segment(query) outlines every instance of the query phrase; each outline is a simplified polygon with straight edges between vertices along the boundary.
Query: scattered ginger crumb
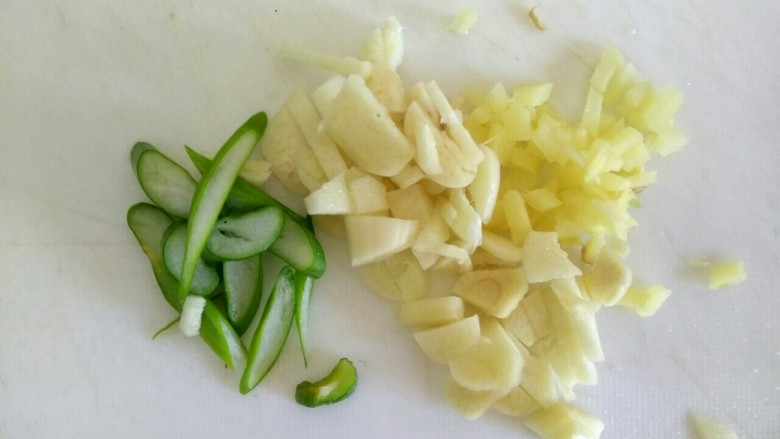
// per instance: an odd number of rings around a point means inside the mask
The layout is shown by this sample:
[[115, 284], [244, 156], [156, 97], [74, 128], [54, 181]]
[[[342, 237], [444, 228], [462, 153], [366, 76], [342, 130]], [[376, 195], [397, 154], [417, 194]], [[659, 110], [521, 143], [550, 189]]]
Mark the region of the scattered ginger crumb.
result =
[[472, 8], [465, 8], [457, 13], [448, 26], [448, 30], [455, 34], [460, 35], [466, 34], [476, 23], [478, 15]]
[[708, 416], [698, 413], [692, 412], [689, 415], [697, 434], [697, 439], [736, 439], [739, 437], [732, 429], [718, 421]]
[[746, 279], [746, 274], [744, 264], [744, 262], [740, 260], [730, 261], [712, 263], [709, 267], [709, 285], [711, 289], [719, 289], [728, 286], [732, 286], [740, 283]]
[[745, 280], [747, 276], [744, 265], [744, 261], [740, 260], [726, 260], [714, 261], [697, 259], [699, 260], [691, 260], [690, 264], [695, 267], [699, 267], [704, 273], [708, 280], [710, 289], [714, 290], [736, 285]]
[[541, 31], [545, 31], [547, 29], [546, 28], [542, 23], [539, 18], [536, 12], [536, 9], [540, 7], [537, 5], [530, 9], [527, 15], [528, 15], [529, 18], [534, 27]]

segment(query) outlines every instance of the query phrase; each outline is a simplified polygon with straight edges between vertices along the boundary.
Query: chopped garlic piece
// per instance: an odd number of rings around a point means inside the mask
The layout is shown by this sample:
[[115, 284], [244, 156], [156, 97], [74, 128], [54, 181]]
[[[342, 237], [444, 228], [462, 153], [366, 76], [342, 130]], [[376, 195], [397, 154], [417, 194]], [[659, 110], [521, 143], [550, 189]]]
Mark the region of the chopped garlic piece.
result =
[[356, 166], [368, 172], [381, 176], [394, 176], [403, 170], [415, 155], [415, 150], [392, 119], [387, 110], [376, 98], [360, 76], [350, 75], [346, 80], [339, 93], [330, 104], [327, 113], [322, 115], [323, 125], [326, 131], [346, 156], [353, 161]]
[[354, 207], [349, 188], [345, 181], [344, 174], [341, 174], [331, 180], [326, 182], [318, 189], [314, 191], [304, 198], [304, 204], [309, 215], [329, 215], [353, 213]]
[[361, 271], [365, 280], [377, 293], [390, 300], [404, 302], [419, 300], [426, 296], [430, 290], [430, 282], [415, 258], [410, 251], [403, 251], [390, 256], [380, 261], [367, 264], [361, 267]]
[[528, 291], [528, 287], [523, 270], [519, 268], [511, 269], [475, 270], [468, 273], [459, 278], [452, 290], [454, 294], [486, 314], [495, 316], [499, 318], [507, 318], [518, 305], [520, 301]]
[[506, 396], [507, 389], [479, 391], [470, 390], [463, 387], [450, 377], [447, 381], [445, 391], [448, 399], [455, 409], [467, 420], [474, 420], [481, 416], [496, 403]]
[[526, 237], [522, 249], [522, 256], [523, 266], [528, 282], [533, 283], [546, 282], [555, 279], [578, 275], [582, 274], [581, 270], [570, 261], [567, 254], [559, 245], [557, 233], [553, 232], [534, 232], [529, 233]]
[[370, 62], [359, 60], [353, 57], [343, 57], [315, 51], [300, 47], [294, 46], [286, 45], [281, 47], [280, 52], [283, 56], [337, 73], [347, 75], [354, 74], [359, 75], [365, 78], [371, 74], [372, 66]]
[[419, 229], [419, 221], [399, 219], [383, 216], [357, 215], [349, 215], [344, 218], [352, 264], [354, 267], [378, 261], [407, 249], [414, 243]]
[[272, 171], [272, 165], [269, 161], [253, 159], [249, 159], [243, 166], [240, 171], [240, 176], [254, 185], [258, 187], [262, 186], [268, 179], [271, 175]]
[[591, 300], [609, 306], [616, 304], [625, 293], [631, 284], [632, 278], [632, 274], [630, 269], [621, 258], [610, 251], [606, 250], [602, 250], [592, 267], [591, 271], [586, 274], [583, 279], [589, 296]]
[[416, 332], [412, 336], [427, 356], [436, 363], [445, 364], [453, 357], [466, 351], [479, 342], [480, 338], [480, 323], [479, 315], [476, 314], [471, 316], [443, 326]]
[[380, 28], [375, 29], [365, 43], [360, 56], [373, 63], [394, 71], [398, 68], [402, 61], [404, 50], [402, 27], [400, 23], [396, 17], [389, 17]]
[[488, 253], [506, 263], [514, 263], [522, 261], [522, 248], [515, 245], [511, 240], [500, 235], [487, 230], [483, 230], [481, 247]]
[[524, 363], [524, 359], [521, 353], [510, 344], [496, 342], [483, 337], [479, 342], [463, 352], [452, 356], [448, 363], [451, 376], [458, 384], [472, 391], [479, 391], [504, 390], [504, 395], [519, 382]]
[[182, 333], [187, 337], [191, 337], [199, 335], [201, 324], [202, 315], [206, 304], [206, 299], [200, 296], [190, 295], [185, 299], [182, 309], [181, 316], [179, 322], [179, 327]]
[[265, 158], [271, 163], [274, 173], [287, 188], [293, 192], [305, 195], [318, 188], [327, 179], [322, 169], [303, 134], [296, 124], [292, 114], [286, 104], [270, 120], [264, 136], [260, 139], [260, 150]]
[[464, 318], [464, 302], [460, 297], [454, 296], [445, 296], [424, 299], [405, 303], [397, 310], [397, 320], [403, 325], [412, 328], [431, 328], [441, 326], [458, 321]]
[[328, 179], [332, 179], [346, 171], [347, 166], [336, 144], [330, 136], [320, 128], [322, 120], [313, 102], [304, 91], [298, 90], [288, 99], [287, 106], [296, 123]]

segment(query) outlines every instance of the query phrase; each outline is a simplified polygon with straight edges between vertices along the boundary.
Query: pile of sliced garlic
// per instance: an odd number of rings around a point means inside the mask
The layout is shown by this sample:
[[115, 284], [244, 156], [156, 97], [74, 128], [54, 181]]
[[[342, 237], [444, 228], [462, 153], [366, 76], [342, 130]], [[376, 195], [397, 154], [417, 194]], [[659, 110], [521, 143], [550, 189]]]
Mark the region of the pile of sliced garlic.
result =
[[[640, 189], [655, 181], [656, 173], [644, 168], [652, 152], [667, 156], [686, 142], [672, 123], [683, 98], [675, 89], [656, 90], [647, 82], [636, 82], [634, 67], [612, 48], [605, 52], [592, 77], [581, 121], [573, 126], [559, 118], [547, 103], [553, 84], [519, 85], [509, 93], [499, 84], [490, 90], [468, 89], [460, 99], [449, 100], [435, 82], [419, 83], [407, 90], [397, 71], [403, 56], [402, 30], [393, 17], [370, 35], [359, 60], [286, 47], [283, 54], [337, 73], [312, 92], [296, 91], [271, 121], [259, 149], [285, 187], [304, 196], [305, 207], [321, 227], [346, 233], [353, 265], [360, 268], [367, 280], [382, 296], [401, 302], [397, 317], [432, 361], [445, 365], [450, 373], [446, 393], [455, 408], [471, 420], [491, 409], [522, 418], [526, 426], [544, 438], [599, 437], [604, 426], [599, 419], [569, 404], [575, 397], [575, 386], [597, 383], [596, 363], [604, 360], [595, 316], [600, 307], [618, 305], [633, 309], [641, 316], [653, 315], [670, 293], [664, 286], [636, 284], [625, 262], [627, 231], [636, 224], [629, 212]], [[452, 287], [443, 293], [431, 287], [431, 273], [451, 275]]]

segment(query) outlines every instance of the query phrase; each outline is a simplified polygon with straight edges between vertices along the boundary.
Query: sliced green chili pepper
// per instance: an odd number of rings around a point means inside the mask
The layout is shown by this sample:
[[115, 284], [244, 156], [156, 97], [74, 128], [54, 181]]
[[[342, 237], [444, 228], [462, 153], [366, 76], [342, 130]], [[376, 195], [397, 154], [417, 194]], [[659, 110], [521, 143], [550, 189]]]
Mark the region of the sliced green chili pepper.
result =
[[[266, 206], [274, 206], [280, 208], [290, 217], [300, 224], [310, 227], [309, 222], [303, 217], [261, 189], [249, 182], [239, 176], [235, 181], [233, 186], [230, 191], [229, 197], [225, 204], [243, 211], [247, 211]], [[211, 160], [201, 154], [193, 149], [185, 146], [188, 155], [198, 171], [203, 174], [208, 170], [211, 165]]]
[[[306, 272], [314, 278], [320, 277], [324, 271], [326, 266], [324, 255], [321, 245], [314, 234], [310, 219], [302, 217], [265, 192], [238, 176], [229, 195], [238, 200], [240, 207], [245, 210], [263, 206], [271, 205], [281, 208], [289, 218], [295, 221], [287, 222], [279, 238], [268, 250], [287, 262], [297, 270]], [[210, 167], [210, 160], [187, 146], [187, 152], [196, 167], [202, 172]]]
[[153, 146], [145, 142], [140, 142], [135, 144], [131, 152], [131, 160], [139, 182], [143, 190], [152, 201], [168, 213], [176, 217], [185, 218], [189, 215], [190, 208], [197, 184], [190, 174], [178, 164], [160, 152]]
[[345, 399], [353, 393], [357, 385], [358, 378], [357, 371], [352, 362], [346, 358], [341, 358], [330, 374], [321, 380], [314, 383], [307, 381], [302, 382], [296, 387], [295, 398], [298, 403], [307, 407], [316, 407], [322, 405], [334, 403]]
[[[131, 207], [127, 215], [127, 221], [129, 226], [151, 263], [155, 277], [165, 299], [176, 311], [181, 312], [182, 302], [178, 298], [179, 281], [166, 269], [162, 257], [161, 250], [163, 234], [174, 221], [166, 213], [157, 207], [146, 203], [140, 203]], [[227, 319], [211, 301], [207, 300], [202, 318], [200, 336], [228, 367], [233, 368], [241, 365], [246, 356], [246, 350], [240, 338]]]
[[[260, 383], [278, 359], [295, 320], [304, 363], [308, 365], [308, 314], [314, 280], [322, 275], [326, 266], [323, 249], [315, 236], [311, 218], [301, 216], [265, 192], [238, 176], [241, 168], [263, 134], [267, 124], [267, 116], [262, 112], [254, 115], [234, 133], [211, 160], [187, 147], [187, 153], [203, 176], [199, 183], [183, 168], [148, 143], [139, 141], [131, 151], [132, 166], [144, 191], [158, 207], [143, 202], [132, 206], [127, 215], [128, 224], [150, 262], [157, 282], [166, 301], [179, 313], [188, 294], [212, 295], [216, 302], [206, 298], [200, 324], [200, 336], [228, 367], [235, 368], [246, 363], [239, 389], [246, 394]], [[245, 331], [257, 313], [262, 297], [262, 262], [260, 253], [267, 250], [288, 263], [280, 271], [262, 314], [248, 354], [239, 334]], [[349, 387], [343, 387], [341, 377], [336, 389], [326, 388], [324, 380], [316, 384], [302, 383], [319, 392], [311, 404], [317, 405], [336, 401], [351, 393], [357, 376], [351, 363], [343, 359], [330, 375], [345, 375], [343, 361], [351, 367], [353, 380]], [[188, 218], [188, 223], [174, 224], [176, 218]], [[220, 215], [236, 215], [225, 217], [217, 224]], [[154, 336], [169, 328], [171, 323]]]
[[202, 317], [200, 331], [200, 336], [222, 360], [226, 364], [228, 368], [233, 369], [240, 367], [245, 363], [246, 357], [246, 348], [241, 339], [223, 313], [207, 298], [206, 303]]
[[129, 209], [127, 215], [127, 223], [151, 263], [155, 278], [167, 302], [177, 311], [181, 310], [182, 303], [178, 299], [176, 292], [179, 282], [166, 270], [162, 257], [162, 242], [167, 229], [173, 224], [173, 219], [158, 207], [145, 203], [138, 203]]
[[326, 262], [323, 250], [320, 243], [312, 231], [306, 227], [294, 221], [285, 221], [284, 227], [281, 233], [274, 243], [267, 250], [277, 256], [289, 264], [297, 270], [305, 273], [314, 278], [318, 278], [324, 273], [326, 266]]
[[257, 313], [262, 298], [263, 282], [263, 268], [261, 255], [259, 254], [246, 259], [235, 261], [224, 261], [223, 266], [223, 275], [225, 294], [225, 312], [229, 320], [239, 335], [243, 334], [249, 326]]
[[309, 340], [309, 327], [308, 323], [309, 319], [309, 306], [313, 289], [314, 278], [302, 272], [296, 272], [294, 276], [295, 296], [295, 308], [294, 315], [300, 348], [305, 366], [308, 366]]
[[242, 394], [246, 394], [258, 385], [270, 370], [278, 358], [287, 338], [291, 328], [294, 314], [294, 305], [295, 297], [293, 280], [294, 272], [293, 268], [285, 265], [279, 272], [272, 291], [267, 301], [259, 324], [254, 334], [248, 356], [246, 368], [241, 379], [239, 389]]
[[[163, 257], [164, 263], [168, 271], [175, 277], [177, 273], [180, 273], [182, 268], [184, 249], [186, 241], [186, 223], [179, 223], [171, 226], [164, 237], [163, 250]], [[220, 282], [219, 274], [215, 266], [207, 264], [203, 258], [199, 258], [196, 267], [190, 292], [196, 295], [208, 296], [215, 292]]]
[[258, 254], [266, 250], [276, 241], [283, 229], [286, 215], [281, 210], [273, 206], [268, 206], [241, 215], [224, 217], [220, 218], [215, 225], [207, 241], [206, 248], [211, 254], [225, 260], [242, 260]]
[[150, 144], [151, 143], [141, 141], [136, 143], [131, 150], [131, 156], [130, 154], [132, 168], [137, 178], [138, 166], [138, 162], [142, 153], [151, 150], [157, 151], [157, 148]]
[[182, 299], [189, 293], [196, 265], [233, 184], [243, 164], [252, 152], [263, 133], [267, 124], [267, 116], [263, 111], [254, 115], [237, 130], [220, 149], [215, 158], [198, 185], [192, 202], [187, 231], [187, 238], [179, 288], [177, 296]]

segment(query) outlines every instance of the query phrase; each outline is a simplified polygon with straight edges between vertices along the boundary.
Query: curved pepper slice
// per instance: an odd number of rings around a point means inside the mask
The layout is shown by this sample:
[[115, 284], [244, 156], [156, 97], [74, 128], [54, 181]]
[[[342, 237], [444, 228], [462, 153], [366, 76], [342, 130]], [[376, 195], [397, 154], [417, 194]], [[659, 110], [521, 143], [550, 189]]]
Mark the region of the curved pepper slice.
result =
[[257, 143], [264, 132], [267, 124], [267, 117], [265, 113], [261, 112], [254, 115], [237, 130], [220, 149], [198, 185], [192, 202], [187, 229], [187, 236], [179, 287], [177, 295], [181, 302], [189, 294], [197, 262], [206, 245], [209, 236], [216, 222], [225, 202], [242, 166], [254, 149]]
[[341, 358], [330, 374], [321, 380], [314, 383], [307, 381], [301, 382], [296, 388], [295, 398], [298, 403], [307, 407], [316, 407], [322, 405], [334, 403], [345, 399], [353, 393], [357, 385], [358, 378], [356, 369], [351, 361], [346, 358]]

